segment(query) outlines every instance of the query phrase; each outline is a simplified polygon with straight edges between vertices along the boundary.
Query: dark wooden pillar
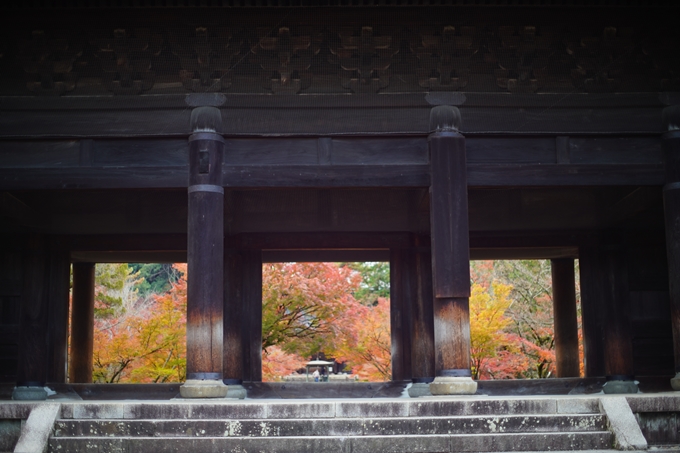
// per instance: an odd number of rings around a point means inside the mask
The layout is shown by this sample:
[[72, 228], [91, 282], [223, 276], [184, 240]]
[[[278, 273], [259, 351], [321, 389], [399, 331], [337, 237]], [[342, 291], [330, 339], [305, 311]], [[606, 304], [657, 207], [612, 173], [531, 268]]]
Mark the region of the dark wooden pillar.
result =
[[666, 230], [666, 238], [669, 273], [669, 284], [672, 328], [673, 332], [675, 376], [671, 382], [674, 390], [680, 390], [680, 129], [680, 106], [673, 106], [664, 110], [664, 121], [669, 129], [662, 137], [666, 160], [666, 184], [663, 191]]
[[[465, 138], [457, 131], [460, 124], [460, 113], [456, 107], [438, 106], [431, 110], [430, 125], [432, 132], [428, 138], [431, 164], [430, 208], [434, 301], [434, 324], [436, 369], [437, 377], [452, 378], [467, 378], [471, 377], [470, 362], [470, 344], [469, 303], [470, 289], [467, 181]], [[474, 393], [472, 385], [464, 389], [457, 384], [453, 386], [447, 384], [452, 393]], [[438, 382], [436, 378], [430, 390], [438, 395], [441, 389], [433, 386]]]
[[604, 389], [606, 393], [626, 393], [637, 392], [637, 387], [634, 381], [634, 371], [632, 341], [629, 310], [630, 306], [626, 254], [622, 244], [616, 241], [616, 233], [609, 232], [597, 239], [598, 245], [583, 247], [580, 252], [582, 314], [585, 357], [586, 377], [606, 375], [608, 381]]
[[95, 267], [95, 263], [73, 263], [73, 279], [71, 317], [71, 352], [69, 368], [69, 382], [74, 383], [92, 383], [93, 357], [93, 340]]
[[224, 310], [225, 314], [223, 336], [224, 343], [223, 358], [223, 376], [226, 384], [238, 385], [242, 384], [244, 373], [244, 333], [245, 329], [244, 322], [243, 285], [243, 267], [244, 261], [242, 256], [237, 250], [225, 250], [224, 263]]
[[414, 264], [415, 255], [411, 249], [391, 249], [390, 254], [390, 316], [391, 350], [392, 380], [397, 381], [410, 380], [412, 375], [411, 366], [411, 351], [410, 318], [411, 304], [416, 300], [415, 262]]
[[242, 317], [244, 353], [244, 381], [262, 382], [262, 254], [260, 250], [247, 250], [242, 253], [243, 258], [242, 303], [243, 316]]
[[47, 339], [49, 308], [48, 304], [49, 284], [49, 251], [46, 236], [31, 234], [27, 237], [23, 260], [23, 278], [21, 302], [20, 340], [18, 350], [17, 387], [42, 387], [46, 384], [48, 359]]
[[578, 323], [577, 317], [574, 270], [574, 260], [570, 258], [551, 259], [552, 280], [555, 344], [557, 377], [578, 377], [580, 373], [579, 364]]
[[[189, 161], [187, 270], [188, 276], [187, 299], [187, 380], [221, 381], [223, 377], [223, 314], [224, 296], [223, 292], [224, 240], [223, 223], [224, 191], [222, 185], [222, 168], [224, 140], [216, 131], [222, 121], [219, 111], [216, 107], [200, 107], [192, 110], [192, 130], [197, 131], [189, 138]], [[188, 394], [182, 396], [201, 396]]]
[[579, 259], [582, 325], [584, 348], [584, 371], [585, 377], [599, 377], [605, 375], [604, 360], [603, 315], [604, 283], [600, 261], [600, 252], [597, 246], [591, 245], [579, 247]]
[[428, 383], [433, 382], [435, 375], [433, 295], [432, 270], [432, 259], [430, 249], [430, 242], [428, 237], [418, 236], [416, 240], [416, 258], [415, 258], [417, 286], [416, 298], [411, 305], [411, 328], [412, 376], [414, 383]]
[[68, 340], [68, 323], [70, 271], [70, 257], [69, 252], [61, 247], [57, 238], [51, 246], [51, 252], [49, 260], [49, 297], [48, 344], [49, 355], [48, 359], [47, 382], [62, 383], [67, 382]]
[[[604, 329], [605, 369], [608, 381], [615, 381], [634, 382], [634, 370], [632, 340], [630, 321], [630, 294], [628, 284], [628, 277], [625, 251], [620, 245], [612, 245], [603, 250], [603, 264], [606, 289], [604, 302], [605, 304]], [[616, 391], [615, 393], [629, 393]]]

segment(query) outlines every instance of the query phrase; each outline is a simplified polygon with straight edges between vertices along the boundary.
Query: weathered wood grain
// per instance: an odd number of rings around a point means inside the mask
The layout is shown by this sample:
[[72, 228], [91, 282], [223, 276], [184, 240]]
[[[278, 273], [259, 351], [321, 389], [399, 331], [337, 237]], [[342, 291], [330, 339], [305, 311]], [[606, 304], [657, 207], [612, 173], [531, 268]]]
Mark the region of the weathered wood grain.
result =
[[470, 329], [469, 302], [468, 298], [434, 298], [434, 340], [436, 372], [438, 376], [442, 370], [469, 370], [471, 365], [470, 358]]

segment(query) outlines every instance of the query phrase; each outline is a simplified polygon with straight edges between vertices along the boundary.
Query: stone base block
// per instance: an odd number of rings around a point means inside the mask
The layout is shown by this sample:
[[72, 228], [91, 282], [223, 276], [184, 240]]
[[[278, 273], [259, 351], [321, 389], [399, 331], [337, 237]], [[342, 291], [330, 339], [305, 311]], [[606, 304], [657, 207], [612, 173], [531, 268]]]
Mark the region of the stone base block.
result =
[[476, 393], [477, 389], [477, 382], [473, 381], [470, 377], [436, 377], [433, 382], [429, 385], [429, 389], [432, 395], [471, 395]]
[[680, 391], [680, 373], [677, 373], [675, 377], [671, 379], [671, 385], [674, 391]]
[[637, 384], [635, 381], [625, 380], [612, 380], [606, 382], [603, 386], [603, 392], [606, 394], [625, 394], [638, 393], [639, 389]]
[[245, 399], [247, 395], [247, 392], [245, 388], [241, 385], [228, 385], [228, 391], [226, 397], [226, 398], [233, 399]]
[[46, 389], [43, 387], [30, 387], [21, 386], [13, 388], [12, 399], [14, 400], [35, 401], [39, 401], [46, 400], [48, 395]]
[[180, 388], [180, 396], [183, 398], [223, 398], [227, 396], [228, 390], [229, 387], [222, 382], [222, 380], [187, 380]]
[[408, 392], [409, 396], [413, 398], [420, 397], [428, 396], [432, 396], [432, 393], [430, 391], [430, 384], [426, 383], [414, 383], [409, 387]]

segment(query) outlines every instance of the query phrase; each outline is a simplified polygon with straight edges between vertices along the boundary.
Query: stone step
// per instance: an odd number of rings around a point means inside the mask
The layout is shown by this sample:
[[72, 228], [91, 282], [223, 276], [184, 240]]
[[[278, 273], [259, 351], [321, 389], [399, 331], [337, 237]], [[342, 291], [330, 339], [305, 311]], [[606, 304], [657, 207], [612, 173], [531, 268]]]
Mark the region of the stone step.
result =
[[585, 432], [581, 433], [537, 433], [489, 434], [365, 436], [302, 436], [278, 438], [274, 437], [178, 437], [170, 438], [136, 437], [103, 438], [99, 437], [52, 437], [49, 442], [49, 452], [90, 453], [96, 452], [119, 453], [173, 453], [189, 451], [193, 453], [221, 453], [226, 451], [244, 453], [257, 452], [280, 453], [387, 453], [419, 453], [487, 452], [500, 451], [595, 450], [612, 448], [612, 435], [608, 432]]
[[597, 398], [579, 398], [560, 400], [547, 398], [494, 400], [473, 397], [468, 399], [437, 400], [424, 398], [396, 401], [365, 400], [355, 401], [319, 401], [301, 400], [296, 402], [288, 401], [266, 401], [248, 400], [241, 402], [220, 401], [212, 402], [181, 400], [150, 402], [79, 402], [68, 406], [62, 413], [62, 418], [119, 419], [215, 419], [226, 418], [235, 419], [312, 418], [409, 417], [458, 416], [490, 415], [584, 413], [599, 413]]
[[420, 434], [483, 434], [506, 433], [606, 431], [605, 416], [592, 414], [588, 415], [531, 415], [525, 416], [435, 417], [347, 418], [318, 419], [181, 420], [57, 420], [53, 436], [59, 437], [82, 436], [111, 436], [162, 437], [181, 436], [214, 437], [232, 436], [247, 437], [320, 436], [330, 435], [343, 436], [397, 435]]

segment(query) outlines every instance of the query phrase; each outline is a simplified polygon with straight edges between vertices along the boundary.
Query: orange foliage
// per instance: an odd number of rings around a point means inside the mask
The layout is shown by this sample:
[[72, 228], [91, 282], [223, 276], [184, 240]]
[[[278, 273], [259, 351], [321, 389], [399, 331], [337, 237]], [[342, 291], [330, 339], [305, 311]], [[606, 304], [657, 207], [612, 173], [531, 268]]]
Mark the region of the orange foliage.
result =
[[98, 382], [138, 382], [142, 383], [159, 382], [180, 382], [185, 380], [186, 353], [186, 266], [180, 264], [175, 267], [184, 274], [168, 293], [154, 296], [151, 300], [132, 306], [115, 317], [95, 318], [93, 381]]
[[284, 376], [291, 374], [297, 370], [304, 367], [307, 361], [303, 358], [296, 354], [285, 353], [279, 346], [274, 345], [263, 351], [262, 360], [262, 369], [263, 381], [275, 381], [279, 380]]
[[344, 328], [344, 334], [340, 347], [336, 352], [339, 359], [345, 361], [360, 378], [371, 381], [387, 381], [391, 379], [391, 344], [390, 321], [390, 299], [378, 298], [377, 305], [369, 307], [357, 303], [350, 308], [351, 312], [347, 318], [347, 324]]
[[363, 379], [378, 381], [389, 380], [391, 372], [389, 300], [380, 298], [375, 306], [367, 306], [360, 303], [353, 295], [359, 288], [361, 275], [349, 267], [331, 263], [281, 263], [264, 265], [263, 274], [263, 379], [276, 379], [299, 367], [299, 357], [310, 357], [320, 352], [346, 364]]

